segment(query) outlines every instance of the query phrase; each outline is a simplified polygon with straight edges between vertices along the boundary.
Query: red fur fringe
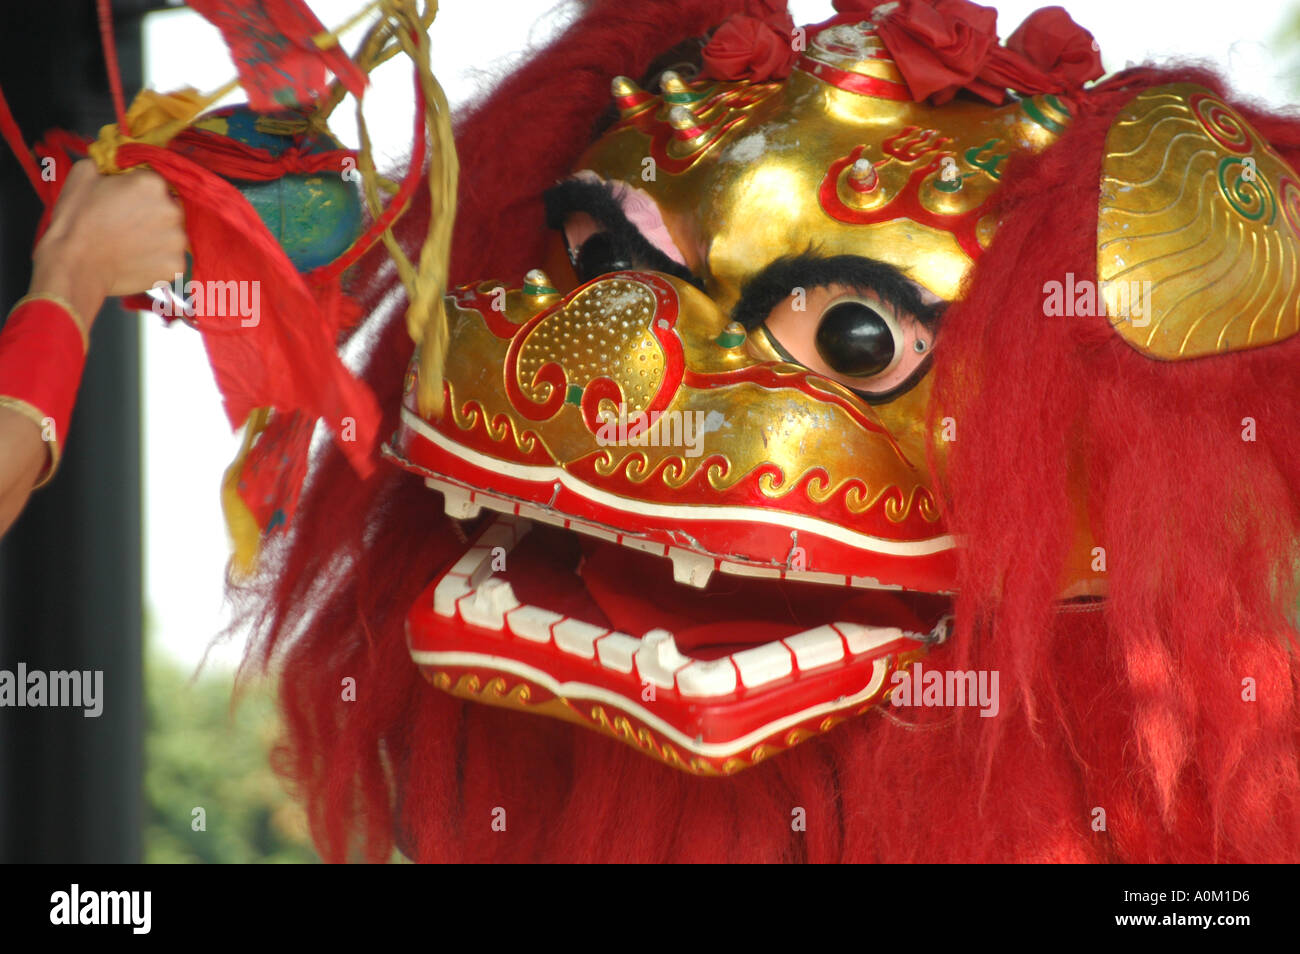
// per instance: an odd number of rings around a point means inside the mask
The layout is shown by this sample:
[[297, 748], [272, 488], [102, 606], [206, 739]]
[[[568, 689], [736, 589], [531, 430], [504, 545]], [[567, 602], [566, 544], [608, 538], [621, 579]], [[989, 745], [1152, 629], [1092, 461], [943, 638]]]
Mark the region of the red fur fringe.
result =
[[[957, 419], [949, 485], [953, 529], [971, 541], [961, 564], [960, 628], [933, 664], [1000, 671], [1002, 714], [982, 719], [972, 710], [875, 711], [729, 780], [692, 779], [612, 741], [564, 723], [461, 702], [428, 687], [407, 655], [402, 619], [421, 588], [461, 547], [436, 498], [419, 480], [387, 467], [363, 483], [332, 446], [323, 450], [288, 541], [268, 551], [259, 584], [242, 594], [257, 625], [250, 663], [275, 667], [287, 733], [276, 764], [299, 789], [326, 860], [386, 859], [395, 843], [416, 860], [733, 861], [1300, 861], [1295, 630], [1300, 378], [1293, 373], [1300, 340], [1238, 356], [1167, 365], [1140, 357], [1096, 321], [1042, 317], [1044, 282], [1095, 276], [1096, 207], [1102, 145], [1111, 116], [1142, 87], [1189, 78], [1218, 88], [1212, 75], [1146, 70], [1115, 79], [1094, 96], [1058, 146], [1008, 175], [1000, 230], [964, 300], [949, 310], [936, 360], [938, 415]], [[576, 162], [616, 74], [637, 75], [656, 55], [744, 6], [707, 0], [636, 3], [602, 0], [555, 44], [503, 84], [458, 126], [462, 184], [452, 277], [517, 279], [542, 256], [541, 192]], [[1086, 461], [1093, 530], [1108, 553], [1111, 599], [1100, 612], [1059, 613], [1053, 599], [1072, 530], [1065, 477], [1076, 452]], [[372, 328], [366, 374], [393, 430], [410, 345], [399, 315]], [[1249, 110], [1250, 119], [1296, 162], [1300, 122]], [[393, 283], [376, 258], [369, 263], [372, 307]], [[1241, 441], [1242, 417], [1257, 420], [1257, 442]], [[1242, 679], [1256, 681], [1257, 701], [1242, 701]], [[493, 809], [506, 809], [507, 831], [492, 830]], [[343, 700], [345, 678], [356, 679], [356, 702]], [[792, 831], [794, 809], [806, 812], [806, 831]], [[424, 225], [412, 216], [402, 227], [413, 240]]]
[[[997, 857], [1017, 829], [1063, 823], [1057, 857], [1093, 857], [1129, 861], [1282, 861], [1300, 857], [1300, 823], [1295, 648], [1297, 509], [1300, 385], [1295, 374], [1300, 340], [1232, 356], [1181, 362], [1151, 361], [1125, 344], [1103, 320], [1043, 317], [1045, 282], [1096, 279], [1097, 195], [1105, 137], [1114, 113], [1144, 87], [1187, 80], [1225, 94], [1218, 78], [1200, 71], [1139, 70], [1097, 89], [1059, 146], [1009, 172], [1001, 201], [1003, 224], [966, 296], [945, 319], [934, 414], [957, 420], [947, 490], [953, 528], [970, 543], [963, 549], [953, 666], [1000, 670], [1014, 709], [977, 727], [966, 745], [982, 760], [982, 798], [998, 787], [1024, 807], [984, 818], [976, 828], [982, 857]], [[1065, 617], [1054, 604], [1073, 527], [1068, 476], [1081, 464], [1087, 476], [1089, 520], [1107, 559], [1109, 600], [1098, 613]], [[1300, 121], [1246, 110], [1294, 162]], [[1105, 810], [1106, 832], [1093, 832], [1085, 818], [1098, 807]], [[1256, 421], [1256, 441], [1242, 440], [1246, 417]], [[1255, 681], [1256, 701], [1242, 699], [1247, 679]]]

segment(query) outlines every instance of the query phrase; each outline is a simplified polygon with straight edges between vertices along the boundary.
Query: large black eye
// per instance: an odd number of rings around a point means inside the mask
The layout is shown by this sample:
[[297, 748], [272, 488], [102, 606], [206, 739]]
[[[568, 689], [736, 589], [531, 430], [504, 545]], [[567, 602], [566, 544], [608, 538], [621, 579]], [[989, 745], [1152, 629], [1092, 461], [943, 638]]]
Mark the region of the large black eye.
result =
[[630, 269], [634, 267], [632, 256], [609, 232], [597, 232], [584, 241], [578, 251], [574, 265], [576, 274], [581, 281], [585, 282], [611, 272]]
[[818, 353], [830, 368], [843, 375], [866, 377], [882, 373], [893, 363], [896, 352], [896, 337], [893, 329], [881, 314], [867, 304], [857, 301], [844, 301], [833, 305], [824, 312], [816, 333], [815, 344]]

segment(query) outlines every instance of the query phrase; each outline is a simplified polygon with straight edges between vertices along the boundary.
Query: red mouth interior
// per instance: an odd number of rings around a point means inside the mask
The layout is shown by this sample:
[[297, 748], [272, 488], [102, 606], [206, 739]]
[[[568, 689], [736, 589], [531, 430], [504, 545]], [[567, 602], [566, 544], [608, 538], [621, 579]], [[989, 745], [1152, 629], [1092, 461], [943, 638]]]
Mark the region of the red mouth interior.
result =
[[537, 524], [509, 554], [502, 575], [522, 602], [639, 637], [652, 628], [663, 628], [673, 633], [679, 650], [696, 658], [711, 659], [832, 622], [853, 622], [874, 626], [898, 627], [907, 632], [928, 633], [950, 606], [947, 598], [931, 594], [872, 590], [714, 573], [706, 590], [674, 582], [670, 560], [544, 524]]

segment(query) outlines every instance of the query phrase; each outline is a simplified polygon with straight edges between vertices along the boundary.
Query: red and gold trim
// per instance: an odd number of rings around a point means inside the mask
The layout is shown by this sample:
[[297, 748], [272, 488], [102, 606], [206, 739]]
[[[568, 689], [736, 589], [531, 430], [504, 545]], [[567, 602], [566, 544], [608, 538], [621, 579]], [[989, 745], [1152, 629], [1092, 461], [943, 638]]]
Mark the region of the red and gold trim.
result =
[[[876, 98], [910, 103], [914, 98], [905, 83], [897, 82], [863, 73], [839, 68], [804, 54], [795, 64], [796, 69], [806, 72], [828, 84], [842, 90]], [[882, 55], [876, 54], [875, 58], [884, 59]]]
[[[431, 685], [458, 698], [537, 715], [545, 715], [575, 724], [626, 744], [668, 766], [698, 777], [723, 777], [735, 774], [878, 707], [887, 706], [892, 684], [883, 684], [880, 693], [842, 711], [810, 717], [791, 727], [774, 731], [762, 740], [739, 748], [734, 754], [722, 756], [693, 752], [655, 727], [618, 707], [560, 696], [511, 673], [500, 673], [490, 668], [473, 668], [421, 665], [422, 674]], [[894, 663], [889, 672], [906, 671], [924, 652], [916, 651]]]

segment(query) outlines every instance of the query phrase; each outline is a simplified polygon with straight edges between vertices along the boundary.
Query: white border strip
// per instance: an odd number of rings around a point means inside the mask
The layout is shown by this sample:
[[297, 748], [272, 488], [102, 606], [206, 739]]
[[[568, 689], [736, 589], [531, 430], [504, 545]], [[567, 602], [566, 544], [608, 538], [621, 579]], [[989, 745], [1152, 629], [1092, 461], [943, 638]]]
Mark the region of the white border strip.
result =
[[883, 687], [887, 657], [874, 658], [871, 681], [862, 691], [834, 702], [823, 703], [781, 718], [731, 742], [713, 743], [697, 742], [636, 702], [604, 688], [580, 682], [559, 682], [547, 673], [512, 658], [458, 651], [413, 651], [410, 656], [417, 664], [428, 666], [477, 667], [507, 672], [535, 683], [557, 696], [605, 703], [635, 717], [684, 749], [703, 757], [720, 758], [735, 755], [805, 720], [849, 708], [874, 696]]
[[892, 541], [863, 534], [805, 515], [734, 506], [689, 507], [636, 501], [591, 487], [562, 468], [517, 464], [491, 457], [455, 443], [429, 426], [409, 409], [402, 407], [402, 420], [414, 431], [447, 452], [485, 470], [536, 483], [559, 483], [583, 498], [611, 509], [656, 517], [667, 521], [712, 520], [766, 524], [816, 534], [861, 550], [895, 556], [925, 556], [951, 549], [955, 546], [954, 537], [948, 534], [920, 541]]

